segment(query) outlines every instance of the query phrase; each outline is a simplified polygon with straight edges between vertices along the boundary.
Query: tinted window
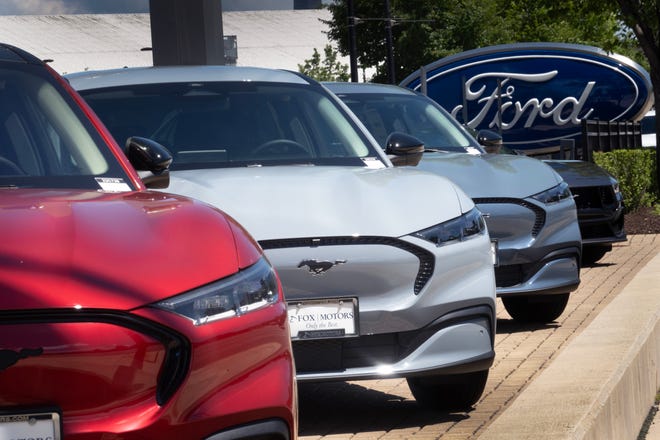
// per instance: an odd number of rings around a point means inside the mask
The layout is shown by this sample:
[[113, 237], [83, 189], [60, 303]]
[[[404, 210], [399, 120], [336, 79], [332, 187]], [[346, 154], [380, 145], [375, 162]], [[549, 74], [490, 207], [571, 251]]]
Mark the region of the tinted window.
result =
[[7, 63], [0, 68], [0, 186], [59, 188], [101, 189], [98, 178], [122, 179], [127, 185], [129, 180], [110, 150], [87, 119], [69, 96], [61, 90], [59, 85], [43, 67], [21, 63]]
[[362, 158], [373, 157], [377, 155], [362, 133], [356, 130], [340, 108], [319, 88], [299, 85], [237, 82], [135, 85], [82, 91], [83, 96], [101, 118], [121, 145], [130, 136], [141, 136], [151, 138], [168, 148], [174, 156], [172, 170], [262, 164], [267, 165], [284, 163], [349, 164], [363, 165]]
[[396, 95], [369, 93], [363, 94], [347, 94], [339, 96], [367, 127], [381, 146], [384, 146], [388, 135], [395, 131], [409, 134], [423, 141], [426, 147], [452, 151], [466, 152], [466, 147], [479, 148], [458, 125], [452, 118], [426, 99], [411, 95]]

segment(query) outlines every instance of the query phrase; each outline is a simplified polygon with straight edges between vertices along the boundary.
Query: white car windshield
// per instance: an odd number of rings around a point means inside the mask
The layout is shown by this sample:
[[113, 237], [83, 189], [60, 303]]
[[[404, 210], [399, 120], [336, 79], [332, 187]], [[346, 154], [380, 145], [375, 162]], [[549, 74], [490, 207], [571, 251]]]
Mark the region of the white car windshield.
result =
[[147, 137], [164, 145], [173, 154], [172, 170], [259, 165], [300, 164], [325, 165], [364, 165], [366, 158], [378, 158], [375, 148], [346, 115], [343, 109], [320, 88], [293, 84], [226, 81], [228, 82], [197, 82], [131, 85], [80, 91], [86, 100], [101, 118], [121, 145], [131, 136]]

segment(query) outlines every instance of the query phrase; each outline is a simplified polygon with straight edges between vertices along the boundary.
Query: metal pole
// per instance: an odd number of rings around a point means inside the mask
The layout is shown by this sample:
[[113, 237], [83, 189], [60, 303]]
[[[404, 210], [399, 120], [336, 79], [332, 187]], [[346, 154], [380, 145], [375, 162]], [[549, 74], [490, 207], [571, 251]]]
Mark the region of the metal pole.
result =
[[357, 52], [356, 35], [356, 31], [355, 26], [356, 26], [353, 0], [347, 0], [348, 10], [348, 20], [349, 42], [349, 54], [350, 64], [351, 82], [358, 82]]
[[385, 0], [386, 24], [386, 36], [387, 56], [388, 74], [391, 85], [396, 83], [395, 75], [394, 56], [393, 51], [392, 23], [389, 0]]
[[420, 69], [420, 79], [421, 93], [426, 96], [428, 95], [427, 86], [427, 75], [426, 68], [427, 67], [423, 66]]

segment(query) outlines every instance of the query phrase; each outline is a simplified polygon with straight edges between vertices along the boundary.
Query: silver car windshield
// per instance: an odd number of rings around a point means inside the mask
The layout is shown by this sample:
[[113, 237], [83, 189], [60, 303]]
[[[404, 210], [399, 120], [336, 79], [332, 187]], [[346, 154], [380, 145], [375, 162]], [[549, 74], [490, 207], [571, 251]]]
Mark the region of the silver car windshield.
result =
[[450, 115], [425, 98], [412, 95], [404, 95], [369, 93], [337, 94], [365, 125], [381, 146], [384, 146], [388, 135], [394, 132], [401, 132], [412, 135], [422, 141], [427, 148], [453, 152], [465, 152], [478, 153], [483, 151], [478, 145], [459, 125]]
[[260, 165], [299, 164], [324, 165], [351, 165], [364, 166], [366, 158], [378, 158], [375, 148], [346, 115], [343, 110], [322, 88], [290, 84], [247, 82], [197, 82], [190, 83], [144, 84], [80, 91], [83, 96], [101, 118], [121, 145], [129, 136], [141, 136], [155, 140], [170, 150], [174, 158], [171, 170]]
[[68, 94], [43, 67], [24, 63], [12, 63], [0, 67], [0, 187], [43, 188], [101, 189], [104, 178], [120, 179], [127, 184], [131, 181], [95, 128]]

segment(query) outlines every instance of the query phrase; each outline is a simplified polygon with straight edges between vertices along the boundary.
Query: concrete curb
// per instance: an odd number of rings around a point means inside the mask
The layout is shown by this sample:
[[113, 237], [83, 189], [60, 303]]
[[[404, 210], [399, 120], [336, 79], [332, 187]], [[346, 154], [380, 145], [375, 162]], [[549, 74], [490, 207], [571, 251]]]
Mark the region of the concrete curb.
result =
[[493, 421], [480, 436], [478, 440], [543, 439], [616, 440], [636, 439], [660, 386], [660, 254], [656, 254], [637, 274], [583, 332], [576, 336], [502, 414]]

